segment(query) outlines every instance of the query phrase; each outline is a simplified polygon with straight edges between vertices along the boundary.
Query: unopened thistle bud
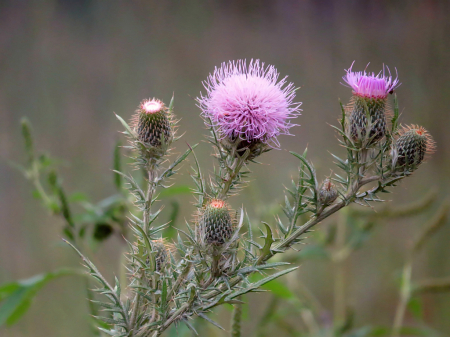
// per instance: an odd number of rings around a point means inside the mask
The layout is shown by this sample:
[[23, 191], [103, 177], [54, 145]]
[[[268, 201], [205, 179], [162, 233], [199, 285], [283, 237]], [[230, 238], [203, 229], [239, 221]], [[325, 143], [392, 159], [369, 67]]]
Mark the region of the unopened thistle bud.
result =
[[398, 79], [391, 76], [385, 75], [384, 70], [377, 75], [375, 73], [357, 72], [352, 72], [352, 66], [347, 71], [347, 75], [343, 77], [344, 81], [353, 89], [353, 96], [348, 108], [349, 117], [348, 118], [348, 127], [347, 134], [349, 138], [358, 143], [368, 140], [368, 145], [376, 143], [384, 137], [386, 133], [387, 119], [386, 121], [387, 100], [388, 94], [393, 92], [395, 88], [399, 86]]
[[338, 194], [337, 190], [335, 186], [331, 181], [330, 179], [325, 179], [320, 188], [318, 194], [318, 199], [321, 205], [326, 206], [327, 206], [334, 202], [338, 196]]
[[233, 218], [229, 208], [225, 201], [218, 199], [213, 199], [208, 203], [200, 213], [198, 221], [199, 223], [199, 232], [201, 241], [206, 244], [216, 246], [221, 246], [232, 237], [234, 227]]
[[134, 123], [138, 141], [142, 143], [148, 153], [148, 157], [155, 157], [157, 158], [163, 156], [166, 152], [173, 139], [173, 130], [171, 124], [171, 118], [170, 113], [162, 101], [154, 98], [143, 100], [136, 111], [134, 118]]
[[172, 137], [172, 132], [168, 116], [167, 108], [165, 107], [164, 103], [156, 99], [145, 100], [141, 103], [137, 112], [139, 116], [137, 128], [138, 136], [139, 140], [154, 147], [160, 147], [162, 142], [169, 143]]
[[162, 240], [156, 240], [152, 241], [153, 250], [156, 251], [155, 258], [155, 268], [157, 272], [159, 272], [165, 267], [168, 262], [169, 258], [169, 249], [167, 244]]
[[435, 151], [435, 143], [427, 130], [421, 126], [415, 125], [406, 126], [400, 131], [400, 135], [397, 139], [394, 145], [393, 157], [397, 168], [407, 168], [414, 169], [423, 162], [427, 155]]

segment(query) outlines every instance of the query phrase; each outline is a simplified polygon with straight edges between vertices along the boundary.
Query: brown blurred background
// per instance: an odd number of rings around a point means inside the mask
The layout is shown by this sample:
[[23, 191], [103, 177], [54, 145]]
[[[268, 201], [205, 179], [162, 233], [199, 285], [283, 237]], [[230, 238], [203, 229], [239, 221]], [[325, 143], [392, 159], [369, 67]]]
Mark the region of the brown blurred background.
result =
[[[298, 119], [300, 126], [293, 128], [294, 137], [281, 137], [282, 150], [270, 152], [260, 159], [264, 165], [254, 166], [251, 184], [232, 204], [238, 208], [243, 202], [252, 215], [279, 203], [283, 196], [283, 184], [288, 184], [299, 163], [286, 150], [301, 152], [308, 146], [309, 157], [315, 164], [321, 177], [329, 174], [333, 164], [328, 151], [344, 155], [328, 122], [335, 124], [340, 112], [338, 98], [347, 102], [351, 91], [339, 84], [346, 68], [356, 59], [355, 69], [362, 69], [370, 62], [369, 70], [378, 72], [384, 64], [397, 68], [402, 86], [397, 90], [403, 122], [423, 124], [437, 140], [438, 149], [434, 157], [412, 177], [400, 184], [388, 198], [399, 205], [416, 200], [434, 186], [439, 189], [440, 199], [448, 196], [450, 146], [450, 68], [450, 1], [196, 1], [73, 1], [1, 1], [0, 9], [0, 284], [66, 265], [79, 266], [75, 253], [60, 245], [61, 221], [51, 217], [32, 196], [30, 185], [19, 172], [9, 166], [7, 160], [22, 161], [24, 157], [19, 125], [21, 116], [27, 116], [33, 124], [36, 146], [63, 160], [61, 171], [67, 192], [81, 191], [96, 201], [112, 193], [112, 151], [121, 127], [112, 112], [128, 119], [142, 98], [157, 96], [167, 102], [175, 92], [175, 112], [181, 119], [179, 130], [187, 134], [177, 145], [178, 152], [201, 140], [205, 131], [194, 99], [202, 89], [201, 81], [222, 61], [256, 58], [273, 65], [299, 87], [297, 101], [302, 101], [303, 114]], [[427, 217], [411, 221], [392, 221], [375, 230], [374, 235], [350, 261], [348, 267], [348, 296], [357, 313], [355, 325], [377, 324], [390, 325], [398, 297], [396, 279], [406, 254], [405, 248]], [[64, 278], [51, 283], [37, 297], [30, 310], [16, 326], [8, 329], [0, 328], [0, 337], [89, 336], [85, 296], [80, 278]], [[413, 278], [450, 276], [450, 229], [446, 228], [432, 240], [416, 262]], [[328, 308], [332, 308], [332, 280], [325, 263], [306, 262], [296, 274], [286, 277], [291, 285], [300, 278]], [[450, 294], [424, 297], [426, 323], [446, 336], [450, 334]], [[109, 277], [117, 270], [121, 253], [125, 248], [119, 239], [112, 238], [101, 248], [97, 259]], [[269, 295], [251, 295], [250, 300], [251, 313], [244, 323], [245, 335], [249, 335], [261, 315], [262, 302], [266, 303]], [[196, 152], [206, 171], [212, 169], [211, 148], [203, 141]], [[177, 198], [182, 201], [181, 218], [190, 219], [191, 199], [186, 196]], [[189, 184], [188, 165], [184, 166], [176, 182]], [[226, 325], [229, 311], [217, 311], [216, 319]], [[226, 336], [216, 328], [216, 336]]]

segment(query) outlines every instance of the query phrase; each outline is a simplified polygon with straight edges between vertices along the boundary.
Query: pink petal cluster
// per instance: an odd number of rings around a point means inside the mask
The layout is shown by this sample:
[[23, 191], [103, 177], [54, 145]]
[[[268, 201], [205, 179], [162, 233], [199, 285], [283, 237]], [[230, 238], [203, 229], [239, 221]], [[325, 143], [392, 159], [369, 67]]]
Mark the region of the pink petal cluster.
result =
[[271, 140], [278, 146], [276, 137], [281, 134], [289, 134], [289, 129], [296, 124], [290, 123], [290, 119], [295, 118], [299, 113], [301, 103], [293, 103], [295, 96], [295, 88], [292, 82], [287, 84], [286, 77], [278, 81], [279, 74], [275, 67], [271, 65], [266, 66], [258, 60], [251, 60], [249, 64], [244, 60], [223, 62], [220, 68], [216, 68], [203, 83], [206, 90], [206, 96], [201, 95], [197, 100], [207, 124], [216, 128], [221, 138], [235, 139], [239, 137], [248, 141], [259, 140], [265, 142]]
[[390, 75], [385, 74], [385, 68], [376, 75], [373, 73], [366, 73], [366, 71], [356, 72], [352, 72], [353, 62], [351, 66], [346, 72], [348, 73], [342, 78], [353, 90], [354, 95], [370, 98], [380, 98], [385, 99], [388, 95], [390, 93], [400, 85], [398, 78], [398, 74], [395, 80], [391, 75], [389, 68], [386, 67]]

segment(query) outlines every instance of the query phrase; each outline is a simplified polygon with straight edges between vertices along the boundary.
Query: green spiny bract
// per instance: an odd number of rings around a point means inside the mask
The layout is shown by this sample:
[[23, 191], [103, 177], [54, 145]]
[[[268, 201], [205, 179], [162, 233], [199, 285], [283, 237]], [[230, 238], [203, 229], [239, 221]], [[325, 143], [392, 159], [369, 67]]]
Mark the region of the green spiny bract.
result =
[[[383, 138], [386, 133], [386, 114], [387, 98], [371, 98], [354, 95], [348, 107], [349, 115], [349, 123], [347, 132], [347, 136], [357, 143], [362, 143], [368, 140], [368, 145], [374, 144]], [[367, 128], [370, 127], [369, 135], [367, 137]], [[368, 122], [368, 113], [370, 117], [370, 126]]]
[[145, 162], [153, 160], [157, 160], [164, 156], [173, 140], [174, 133], [171, 112], [167, 109], [162, 101], [155, 99], [148, 99], [141, 102], [134, 117], [135, 131], [137, 136], [137, 140], [140, 144], [139, 148], [144, 161]]
[[435, 147], [434, 142], [427, 130], [420, 126], [414, 125], [404, 127], [400, 132], [400, 135], [395, 143], [394, 159], [396, 156], [396, 168], [402, 168], [415, 169], [422, 163], [425, 158], [426, 154], [433, 152]]
[[200, 239], [204, 244], [215, 246], [220, 246], [227, 242], [232, 236], [234, 228], [233, 218], [228, 205], [223, 200], [217, 199], [213, 199], [208, 203], [200, 213], [198, 220]]
[[338, 196], [338, 194], [337, 190], [335, 186], [331, 181], [330, 179], [325, 179], [320, 188], [318, 194], [318, 199], [321, 205], [326, 206], [327, 206], [334, 202]]
[[251, 141], [245, 140], [239, 138], [235, 139], [223, 138], [225, 139], [220, 140], [221, 144], [227, 149], [230, 150], [234, 147], [236, 148], [236, 152], [240, 157], [244, 154], [247, 149], [249, 149], [249, 153], [246, 159], [247, 161], [251, 161], [262, 154], [271, 150], [268, 144], [258, 139], [255, 139]]

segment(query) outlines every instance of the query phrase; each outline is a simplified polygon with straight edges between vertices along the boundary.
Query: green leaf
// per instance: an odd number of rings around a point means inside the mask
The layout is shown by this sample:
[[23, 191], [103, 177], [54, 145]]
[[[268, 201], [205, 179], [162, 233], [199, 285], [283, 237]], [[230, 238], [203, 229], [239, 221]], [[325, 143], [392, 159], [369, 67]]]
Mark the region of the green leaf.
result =
[[122, 187], [122, 177], [121, 175], [117, 173], [117, 171], [121, 171], [121, 156], [120, 152], [121, 142], [117, 141], [114, 149], [113, 160], [114, 160], [113, 164], [114, 170], [114, 182], [117, 189], [117, 190], [121, 191]]
[[422, 302], [420, 298], [418, 297], [411, 297], [409, 301], [407, 306], [408, 306], [409, 311], [413, 314], [416, 319], [422, 320], [423, 318], [423, 311]]
[[144, 241], [147, 251], [148, 254], [150, 267], [151, 271], [156, 271], [155, 258], [153, 251], [152, 246], [149, 239], [147, 235], [142, 228], [138, 225], [137, 225], [133, 227], [138, 230], [141, 234], [144, 240]]
[[145, 204], [146, 200], [145, 194], [131, 175], [130, 176], [126, 174], [119, 171], [114, 170], [114, 172], [125, 178], [125, 179], [129, 185], [130, 186], [127, 186], [128, 189], [133, 195], [136, 198], [136, 202], [139, 208], [142, 210]]
[[0, 286], [0, 327], [4, 324], [9, 326], [13, 324], [25, 314], [31, 304], [31, 302], [34, 297], [42, 287], [52, 280], [62, 276], [73, 275], [82, 275], [81, 271], [67, 268], [62, 268], [55, 271], [37, 275], [31, 278], [10, 283]]
[[126, 130], [126, 132], [125, 133], [130, 136], [134, 137], [134, 133], [129, 126], [119, 115], [115, 114], [117, 118], [124, 127]]
[[248, 286], [248, 287], [235, 292], [226, 297], [225, 301], [229, 301], [229, 300], [250, 292], [254, 291], [268, 283], [273, 280], [286, 274], [294, 271], [298, 269], [300, 267], [293, 267], [273, 274], [262, 279], [256, 282], [249, 285]]
[[391, 129], [392, 134], [394, 134], [397, 132], [398, 126], [399, 112], [399, 108], [397, 96], [395, 93], [394, 98], [394, 115], [391, 121], [392, 128]]
[[170, 112], [173, 112], [174, 102], [174, 93], [169, 104], [169, 107], [168, 108]]
[[68, 201], [71, 202], [87, 202], [88, 200], [88, 199], [87, 195], [81, 192], [74, 192], [68, 197]]
[[275, 242], [275, 240], [273, 238], [272, 231], [269, 225], [265, 223], [263, 223], [266, 228], [267, 233], [265, 237], [265, 242], [263, 247], [260, 252], [260, 256], [262, 257], [266, 257], [271, 255], [271, 247], [273, 242]]
[[[285, 299], [291, 299], [296, 297], [296, 296], [285, 284], [280, 281], [276, 280], [272, 280], [261, 287], [262, 289], [271, 291], [274, 295], [280, 298]], [[259, 274], [254, 274], [249, 277], [249, 278], [251, 282], [256, 282], [264, 278], [263, 277], [263, 276]]]
[[184, 194], [192, 194], [192, 189], [187, 185], [181, 185], [177, 186], [174, 186], [164, 189], [158, 194], [158, 198], [166, 198]]
[[25, 144], [25, 148], [28, 158], [28, 162], [31, 164], [34, 160], [34, 155], [33, 140], [31, 134], [31, 126], [29, 120], [26, 118], [22, 118], [21, 121], [22, 134], [24, 138]]
[[329, 254], [327, 250], [323, 247], [319, 245], [309, 245], [299, 251], [298, 258], [299, 258], [303, 260], [316, 259], [327, 259], [329, 258]]
[[187, 150], [184, 154], [179, 157], [162, 173], [159, 178], [156, 182], [156, 185], [159, 185], [164, 179], [169, 177], [175, 174], [175, 172], [174, 168], [187, 158], [190, 153], [199, 145], [195, 144]]
[[200, 313], [197, 314], [197, 315], [202, 318], [204, 319], [215, 326], [224, 331], [226, 331], [225, 329], [216, 322], [209, 318], [206, 314]]
[[67, 223], [69, 227], [74, 228], [75, 226], [71, 213], [67, 199], [66, 195], [62, 187], [60, 185], [58, 188], [58, 195], [60, 202], [62, 214]]

